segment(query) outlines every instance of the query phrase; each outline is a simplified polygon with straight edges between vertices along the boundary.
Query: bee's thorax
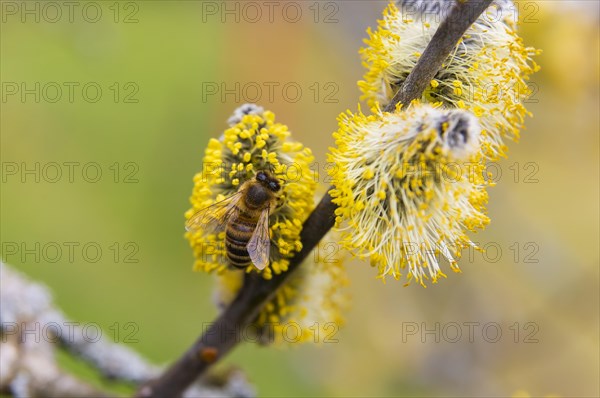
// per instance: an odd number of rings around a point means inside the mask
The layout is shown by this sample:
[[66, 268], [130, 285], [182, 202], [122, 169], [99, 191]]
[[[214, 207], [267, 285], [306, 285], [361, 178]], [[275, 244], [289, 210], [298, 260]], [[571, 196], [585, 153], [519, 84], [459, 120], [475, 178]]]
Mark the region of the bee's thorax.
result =
[[272, 194], [264, 187], [260, 184], [254, 184], [249, 187], [244, 199], [245, 201], [245, 205], [250, 209], [254, 210], [259, 209], [263, 209], [268, 202], [272, 199]]

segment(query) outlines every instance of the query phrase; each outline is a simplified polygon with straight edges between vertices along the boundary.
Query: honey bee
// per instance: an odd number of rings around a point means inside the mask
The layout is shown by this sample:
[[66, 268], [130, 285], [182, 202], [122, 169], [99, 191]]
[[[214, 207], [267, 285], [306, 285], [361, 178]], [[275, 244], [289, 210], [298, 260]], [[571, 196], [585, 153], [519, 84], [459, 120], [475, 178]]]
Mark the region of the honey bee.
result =
[[194, 214], [186, 223], [186, 230], [193, 232], [202, 231], [207, 234], [225, 231], [225, 240], [226, 256], [231, 266], [238, 268], [245, 268], [252, 263], [257, 269], [262, 270], [269, 264], [270, 253], [269, 214], [275, 208], [280, 197], [281, 183], [267, 171], [258, 171], [255, 177], [247, 181], [240, 186], [237, 192], [223, 200], [205, 208]]

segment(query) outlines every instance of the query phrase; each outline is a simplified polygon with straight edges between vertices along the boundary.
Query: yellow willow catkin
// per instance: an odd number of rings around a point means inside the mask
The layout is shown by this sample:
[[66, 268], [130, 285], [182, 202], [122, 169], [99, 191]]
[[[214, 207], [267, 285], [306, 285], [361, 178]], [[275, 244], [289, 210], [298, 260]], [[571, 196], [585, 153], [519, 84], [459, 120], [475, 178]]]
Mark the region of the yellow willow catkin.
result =
[[[314, 159], [309, 149], [290, 139], [290, 133], [285, 125], [275, 122], [274, 114], [250, 103], [237, 109], [228, 121], [230, 128], [225, 131], [220, 140], [210, 140], [204, 156], [202, 170], [194, 178], [194, 187], [191, 199], [192, 207], [186, 214], [187, 220], [198, 211], [235, 193], [244, 182], [253, 177], [258, 170], [270, 169], [282, 182], [282, 203], [271, 213], [269, 222], [272, 245], [270, 253], [275, 253], [268, 267], [261, 272], [265, 279], [287, 271], [290, 257], [302, 248], [299, 236], [303, 223], [314, 207], [314, 195], [317, 183], [314, 172], [309, 168]], [[326, 342], [326, 338], [331, 338], [343, 323], [342, 313], [348, 302], [348, 298], [343, 288], [348, 282], [338, 244], [333, 256], [323, 255], [331, 251], [322, 248], [324, 244], [337, 242], [332, 233], [325, 237], [284, 285], [275, 292], [274, 298], [265, 305], [252, 325], [240, 333], [249, 341], [257, 341], [263, 344], [275, 343]], [[221, 310], [228, 306], [242, 287], [245, 272], [229, 267], [226, 258], [223, 234], [207, 234], [199, 232], [186, 234], [196, 256], [195, 269], [216, 273], [217, 284], [213, 299]], [[253, 266], [248, 266], [246, 272], [260, 272]]]
[[[533, 87], [528, 82], [529, 76], [540, 68], [530, 59], [539, 52], [532, 48], [524, 46], [516, 31], [515, 24], [511, 17], [509, 1], [496, 1], [467, 31], [455, 49], [448, 57], [421, 97], [421, 102], [436, 103], [441, 102], [444, 107], [469, 110], [479, 118], [482, 129], [481, 136], [482, 151], [488, 160], [495, 160], [504, 156], [507, 149], [503, 138], [517, 140], [524, 123], [524, 118], [528, 114], [525, 105]], [[365, 41], [367, 46], [360, 51], [366, 71], [362, 81], [358, 83], [364, 98], [371, 107], [385, 107], [415, 66], [454, 1], [410, 1], [400, 3], [400, 7], [390, 2], [375, 30], [368, 29], [369, 38]]]
[[[278, 274], [287, 270], [291, 256], [301, 249], [300, 233], [303, 223], [314, 207], [314, 195], [316, 184], [313, 174], [309, 167], [313, 160], [312, 152], [300, 143], [291, 140], [287, 126], [276, 122], [274, 113], [252, 105], [245, 105], [238, 109], [229, 121], [231, 126], [225, 131], [220, 140], [210, 139], [202, 164], [202, 170], [194, 176], [194, 188], [190, 199], [192, 206], [185, 214], [186, 219], [190, 219], [196, 212], [224, 199], [235, 193], [244, 182], [254, 177], [259, 170], [271, 170], [282, 183], [281, 203], [270, 212], [269, 223], [271, 242], [271, 262], [261, 273], [264, 278], [271, 279], [273, 274]], [[209, 234], [200, 230], [186, 234], [196, 258], [195, 270], [224, 272], [228, 267], [224, 242], [224, 232]], [[250, 272], [259, 272], [252, 264], [246, 271]]]
[[334, 203], [338, 205], [336, 223], [342, 234], [342, 245], [361, 258], [369, 257], [380, 278], [390, 275], [398, 280], [406, 269], [408, 280], [415, 279], [423, 286], [426, 279], [434, 281], [444, 275], [439, 266], [439, 256], [450, 262], [452, 269], [458, 271], [456, 260], [461, 254], [461, 249], [473, 245], [465, 232], [483, 227], [490, 221], [483, 211], [487, 196], [480, 150], [481, 129], [477, 119], [465, 110], [446, 110], [414, 102], [407, 110], [394, 113], [380, 112], [370, 115], [347, 113], [338, 117], [339, 129], [334, 135], [336, 147], [331, 150], [328, 160], [337, 166], [330, 171], [334, 187], [330, 192]]

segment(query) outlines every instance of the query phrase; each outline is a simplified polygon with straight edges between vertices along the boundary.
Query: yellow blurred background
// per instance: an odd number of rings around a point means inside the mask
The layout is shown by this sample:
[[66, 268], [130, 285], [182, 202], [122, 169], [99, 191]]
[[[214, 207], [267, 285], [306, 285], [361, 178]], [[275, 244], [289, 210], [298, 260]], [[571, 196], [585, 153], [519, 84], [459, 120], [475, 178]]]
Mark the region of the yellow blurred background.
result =
[[[216, 313], [211, 301], [212, 277], [192, 271], [193, 256], [183, 236], [183, 213], [187, 210], [193, 175], [199, 170], [207, 139], [219, 136], [235, 106], [252, 99], [276, 113], [278, 121], [288, 124], [296, 139], [312, 148], [322, 168], [339, 112], [356, 107], [362, 70], [357, 52], [368, 26], [375, 27], [386, 1], [277, 1], [274, 6], [220, 1], [82, 2], [71, 10], [59, 1], [60, 16], [46, 3], [26, 3], [2, 1], [1, 52], [2, 99], [0, 120], [2, 168], [1, 217], [2, 259], [51, 287], [58, 305], [75, 321], [98, 323], [109, 337], [132, 321], [139, 327], [130, 346], [156, 363], [169, 363], [187, 348]], [[526, 44], [544, 50], [536, 61], [544, 68], [531, 79], [538, 89], [528, 105], [533, 114], [519, 144], [510, 143], [509, 158], [499, 164], [502, 175], [490, 194], [490, 226], [472, 239], [492, 249], [461, 261], [462, 274], [449, 273], [448, 278], [426, 289], [414, 284], [404, 289], [401, 282], [381, 283], [367, 264], [348, 262], [353, 302], [337, 343], [287, 348], [263, 348], [247, 344], [238, 347], [220, 367], [235, 365], [243, 369], [262, 396], [508, 396], [523, 390], [534, 396], [599, 396], [599, 179], [598, 2], [586, 1], [522, 1], [515, 7], [524, 22], [519, 28]], [[49, 247], [39, 260], [22, 250], [36, 246]], [[52, 250], [53, 242], [64, 248], [56, 263]], [[68, 258], [67, 242], [76, 242], [73, 259]], [[238, 19], [225, 11], [238, 7]], [[103, 251], [96, 263], [94, 250], [98, 247]], [[82, 372], [78, 363], [65, 365]], [[456, 340], [456, 324], [463, 335]]]

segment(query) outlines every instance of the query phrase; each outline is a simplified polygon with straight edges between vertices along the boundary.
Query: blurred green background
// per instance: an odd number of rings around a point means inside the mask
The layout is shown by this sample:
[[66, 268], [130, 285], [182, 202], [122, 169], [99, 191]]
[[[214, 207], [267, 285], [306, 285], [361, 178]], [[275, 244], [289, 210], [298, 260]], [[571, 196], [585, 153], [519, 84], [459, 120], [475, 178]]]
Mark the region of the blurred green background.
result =
[[[267, 5], [257, 1], [263, 15], [256, 23], [254, 9], [240, 10], [240, 20], [219, 13], [237, 2], [165, 1], [80, 3], [71, 17], [65, 5], [57, 21], [55, 11], [38, 2], [38, 15], [22, 15], [22, 2], [2, 2], [1, 38], [1, 153], [3, 165], [1, 201], [2, 259], [50, 286], [60, 307], [74, 320], [99, 323], [109, 337], [116, 322], [123, 338], [128, 321], [140, 326], [130, 346], [157, 363], [168, 363], [185, 350], [217, 313], [211, 303], [212, 277], [192, 271], [192, 253], [183, 237], [183, 216], [208, 138], [219, 136], [236, 105], [260, 94], [259, 104], [274, 111], [278, 120], [289, 125], [295, 137], [313, 150], [322, 166], [339, 111], [355, 107], [359, 94], [356, 83], [363, 74], [357, 52], [368, 26], [374, 27], [386, 2], [374, 1], [277, 3], [270, 22]], [[528, 106], [533, 114], [519, 144], [510, 143], [509, 159], [500, 162], [502, 177], [491, 193], [489, 209], [492, 225], [472, 239], [502, 249], [497, 261], [487, 261], [479, 254], [461, 261], [462, 272], [426, 289], [391, 281], [382, 285], [371, 268], [357, 261], [348, 263], [353, 301], [338, 343], [278, 349], [241, 345], [224, 362], [243, 368], [262, 396], [398, 396], [509, 396], [522, 389], [532, 395], [599, 396], [599, 334], [598, 171], [599, 151], [598, 2], [542, 1], [519, 3], [520, 14], [531, 16], [520, 28], [526, 44], [544, 49], [537, 61], [544, 68], [531, 79], [539, 89]], [[79, 242], [71, 262], [65, 249], [57, 263], [6, 252], [14, 244]], [[465, 327], [458, 343], [421, 334], [423, 326], [432, 329], [453, 323], [478, 322], [472, 342]], [[481, 327], [491, 321], [501, 326], [502, 338], [494, 344], [483, 339]], [[99, 262], [86, 261], [81, 249], [88, 242], [96, 242], [103, 250]], [[221, 83], [230, 89], [238, 82], [248, 90], [222, 96]], [[22, 95], [22, 83], [33, 90], [39, 81], [39, 103], [33, 94]], [[536, 342], [525, 343], [531, 322], [537, 325]], [[39, 183], [34, 174], [21, 175], [21, 169], [39, 164]], [[77, 162], [71, 183], [64, 162]], [[61, 178], [54, 179], [53, 162], [63, 165]], [[402, 334], [411, 324], [419, 327], [417, 335]], [[96, 167], [103, 173], [96, 184], [83, 179], [94, 178]], [[66, 82], [75, 82], [72, 102]], [[216, 86], [221, 92], [213, 96], [205, 90]], [[62, 97], [55, 102], [57, 85], [62, 88]], [[103, 95], [91, 102], [99, 85]], [[515, 322], [521, 331], [515, 343]], [[296, 102], [295, 86], [303, 91]]]

